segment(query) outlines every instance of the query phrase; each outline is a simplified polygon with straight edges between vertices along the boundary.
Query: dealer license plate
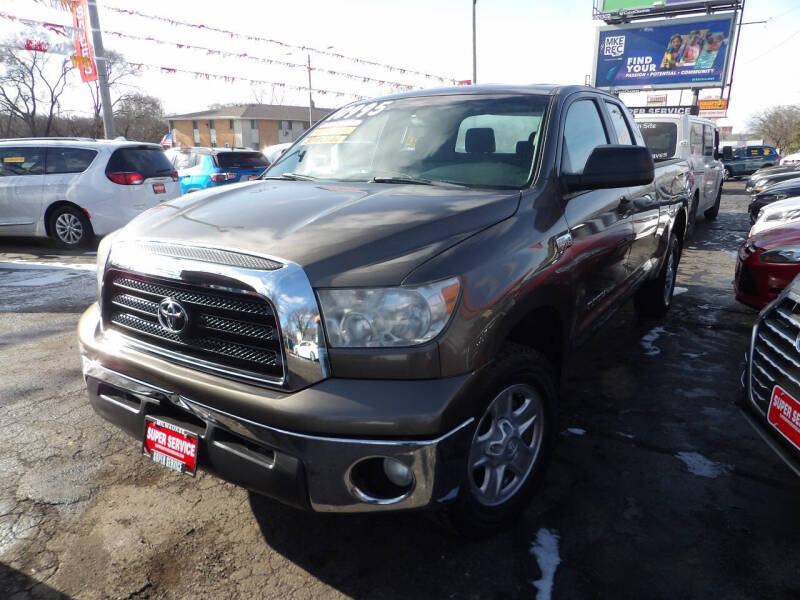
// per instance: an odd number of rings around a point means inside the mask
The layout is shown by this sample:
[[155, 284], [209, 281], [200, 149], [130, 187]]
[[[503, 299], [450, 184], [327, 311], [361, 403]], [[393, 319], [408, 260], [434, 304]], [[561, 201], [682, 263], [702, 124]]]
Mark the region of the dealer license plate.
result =
[[797, 448], [800, 449], [800, 403], [779, 386], [776, 385], [773, 389], [767, 415], [768, 422], [782, 435]]
[[162, 183], [154, 183], [153, 186], [153, 190], [155, 194], [165, 193], [166, 191], [165, 185]]
[[145, 435], [143, 445], [143, 452], [155, 462], [178, 472], [194, 476], [196, 469], [197, 461], [198, 439], [196, 434], [168, 422], [152, 417], [147, 417]]

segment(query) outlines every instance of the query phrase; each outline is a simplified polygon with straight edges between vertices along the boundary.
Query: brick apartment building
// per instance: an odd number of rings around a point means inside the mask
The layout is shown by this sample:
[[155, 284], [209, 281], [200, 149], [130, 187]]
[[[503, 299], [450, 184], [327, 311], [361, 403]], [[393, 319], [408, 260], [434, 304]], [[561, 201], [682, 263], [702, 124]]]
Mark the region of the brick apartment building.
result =
[[[256, 104], [230, 106], [192, 113], [168, 116], [170, 131], [176, 146], [233, 147], [243, 147], [258, 149], [274, 144], [295, 141], [309, 126], [308, 120], [309, 116], [308, 107]], [[315, 122], [327, 115], [332, 109], [313, 108], [312, 113]]]

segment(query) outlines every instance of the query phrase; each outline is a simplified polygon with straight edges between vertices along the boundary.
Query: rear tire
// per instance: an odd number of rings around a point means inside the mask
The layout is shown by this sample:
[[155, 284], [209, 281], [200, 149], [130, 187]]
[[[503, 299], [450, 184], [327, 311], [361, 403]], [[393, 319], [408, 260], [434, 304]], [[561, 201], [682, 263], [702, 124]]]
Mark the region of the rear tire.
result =
[[678, 266], [680, 258], [680, 245], [676, 236], [672, 234], [669, 241], [668, 253], [664, 260], [661, 270], [655, 279], [647, 282], [634, 294], [634, 305], [639, 314], [646, 317], [661, 317], [665, 315], [671, 303], [674, 291]]
[[542, 483], [555, 439], [557, 394], [555, 369], [542, 354], [526, 346], [508, 343], [504, 346], [493, 365], [487, 368], [480, 394], [482, 414], [478, 415], [469, 447], [463, 459], [462, 481], [458, 498], [437, 516], [451, 531], [467, 537], [479, 538], [491, 535], [515, 521]]
[[719, 210], [721, 201], [722, 187], [721, 185], [720, 187], [713, 206], [705, 211], [704, 215], [707, 220], [714, 220], [718, 215]]
[[729, 180], [733, 178], [733, 174], [730, 168], [726, 166], [723, 170], [723, 179], [724, 181]]
[[93, 237], [91, 225], [85, 213], [77, 207], [69, 205], [63, 205], [54, 209], [49, 216], [49, 229], [51, 237], [63, 248], [78, 248], [88, 245]]

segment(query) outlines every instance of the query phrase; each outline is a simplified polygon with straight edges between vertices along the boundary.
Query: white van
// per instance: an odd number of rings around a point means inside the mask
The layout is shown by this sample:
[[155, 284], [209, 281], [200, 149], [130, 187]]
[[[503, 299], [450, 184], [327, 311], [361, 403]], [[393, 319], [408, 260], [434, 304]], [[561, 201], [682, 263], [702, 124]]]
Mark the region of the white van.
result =
[[0, 236], [18, 236], [51, 237], [63, 247], [78, 247], [91, 240], [93, 236], [105, 235], [121, 227], [141, 212], [161, 202], [180, 196], [181, 190], [177, 175], [159, 145], [121, 140], [94, 140], [86, 138], [25, 138], [0, 140]]
[[688, 161], [694, 175], [694, 186], [692, 198], [693, 206], [689, 207], [689, 231], [693, 230], [694, 224], [698, 213], [702, 212], [707, 219], [715, 219], [718, 213], [723, 183], [723, 166], [718, 153], [719, 135], [715, 122], [691, 115], [683, 114], [636, 114], [635, 119], [655, 162], [673, 159], [683, 159]]

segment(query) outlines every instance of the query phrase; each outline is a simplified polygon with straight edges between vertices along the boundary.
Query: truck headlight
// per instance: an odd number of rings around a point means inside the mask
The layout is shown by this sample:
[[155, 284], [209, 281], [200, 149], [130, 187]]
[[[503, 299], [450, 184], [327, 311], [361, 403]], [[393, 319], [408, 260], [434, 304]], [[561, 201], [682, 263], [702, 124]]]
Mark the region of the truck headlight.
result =
[[456, 277], [422, 286], [406, 287], [339, 289], [322, 289], [317, 292], [330, 347], [403, 347], [419, 345], [429, 341], [438, 335], [448, 323], [455, 309], [461, 285]]
[[777, 247], [761, 254], [760, 260], [767, 263], [788, 263], [793, 264], [800, 263], [800, 246], [784, 246], [782, 247]]

